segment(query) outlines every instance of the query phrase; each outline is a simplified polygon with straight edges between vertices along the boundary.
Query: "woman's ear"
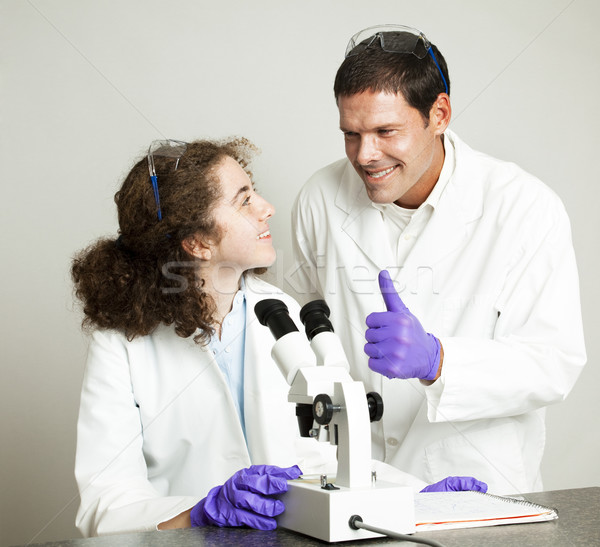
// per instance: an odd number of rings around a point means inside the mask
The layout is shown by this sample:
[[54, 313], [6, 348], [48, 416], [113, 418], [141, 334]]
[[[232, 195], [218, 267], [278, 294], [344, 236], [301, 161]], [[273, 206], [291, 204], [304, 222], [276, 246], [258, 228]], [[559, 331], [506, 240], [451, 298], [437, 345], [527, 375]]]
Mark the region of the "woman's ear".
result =
[[211, 251], [210, 246], [203, 242], [199, 236], [195, 234], [184, 239], [181, 244], [183, 249], [190, 255], [201, 260], [207, 261], [211, 259], [212, 255]]

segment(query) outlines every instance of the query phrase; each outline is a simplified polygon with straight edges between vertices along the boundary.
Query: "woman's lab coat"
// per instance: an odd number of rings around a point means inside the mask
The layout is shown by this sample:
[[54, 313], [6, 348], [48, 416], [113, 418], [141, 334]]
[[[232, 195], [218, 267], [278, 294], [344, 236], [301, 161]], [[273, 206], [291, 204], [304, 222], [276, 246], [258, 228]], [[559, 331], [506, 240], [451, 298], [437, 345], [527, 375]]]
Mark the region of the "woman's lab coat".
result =
[[[287, 281], [308, 299], [324, 296], [331, 309], [331, 319], [351, 362], [353, 378], [363, 380], [367, 389], [382, 392], [385, 405], [383, 421], [372, 425], [374, 456], [430, 483], [449, 475], [471, 475], [488, 482], [491, 491], [509, 493], [541, 490], [540, 465], [545, 443], [544, 406], [564, 400], [575, 382], [586, 360], [580, 307], [579, 286], [568, 217], [558, 197], [542, 183], [513, 164], [503, 162], [472, 150], [448, 130], [445, 143], [455, 151], [450, 176], [430, 218], [402, 264], [389, 244], [381, 212], [372, 206], [360, 178], [346, 159], [319, 170], [303, 188], [294, 207], [292, 227], [297, 268]], [[388, 269], [405, 304], [431, 333], [440, 338], [444, 351], [442, 377], [427, 389], [417, 380], [390, 380], [369, 370], [364, 349], [365, 318], [371, 312], [385, 310], [376, 278], [381, 269]], [[401, 237], [411, 238], [410, 223]]]
[[195, 505], [212, 487], [221, 484], [237, 471], [252, 464], [299, 465], [305, 473], [336, 460], [332, 446], [299, 437], [293, 404], [287, 402], [288, 385], [270, 355], [274, 340], [269, 330], [260, 324], [253, 311], [256, 302], [265, 298], [278, 298], [286, 303], [294, 320], [298, 317], [298, 303], [274, 287], [249, 275], [246, 286], [247, 309], [244, 383], [246, 442], [230, 392], [212, 353], [189, 338], [176, 336], [172, 326], [161, 326], [151, 334], [128, 342], [121, 333], [100, 330], [93, 334], [83, 384], [77, 434], [77, 448], [75, 472], [81, 498], [76, 524], [85, 536], [116, 532], [154, 529], [160, 523]]

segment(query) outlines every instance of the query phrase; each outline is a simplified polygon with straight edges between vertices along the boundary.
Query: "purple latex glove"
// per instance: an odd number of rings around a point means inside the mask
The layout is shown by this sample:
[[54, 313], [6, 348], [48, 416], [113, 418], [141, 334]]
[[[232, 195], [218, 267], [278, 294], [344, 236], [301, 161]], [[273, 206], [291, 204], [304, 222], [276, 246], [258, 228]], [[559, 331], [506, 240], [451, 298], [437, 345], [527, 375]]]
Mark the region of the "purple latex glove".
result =
[[487, 492], [487, 484], [472, 477], [464, 476], [450, 476], [442, 480], [433, 484], [429, 485], [421, 490], [421, 492], [434, 492], [457, 491], [467, 491], [467, 490], [483, 492]]
[[382, 270], [379, 275], [379, 285], [388, 312], [373, 312], [366, 318], [367, 330], [365, 336], [368, 343], [364, 347], [364, 351], [369, 357], [368, 365], [371, 369], [389, 378], [417, 378], [425, 380], [432, 380], [436, 377], [440, 363], [440, 343], [435, 336], [426, 332], [418, 320], [403, 303], [393, 286], [393, 282], [386, 270]]
[[208, 495], [193, 508], [190, 515], [192, 527], [212, 525], [221, 527], [232, 526], [246, 526], [262, 530], [274, 530], [277, 526], [274, 517], [282, 513], [285, 509], [283, 501], [271, 497], [288, 491], [287, 479], [297, 479], [302, 473], [298, 466], [286, 468], [264, 465], [254, 465], [236, 472], [223, 485], [213, 488]]

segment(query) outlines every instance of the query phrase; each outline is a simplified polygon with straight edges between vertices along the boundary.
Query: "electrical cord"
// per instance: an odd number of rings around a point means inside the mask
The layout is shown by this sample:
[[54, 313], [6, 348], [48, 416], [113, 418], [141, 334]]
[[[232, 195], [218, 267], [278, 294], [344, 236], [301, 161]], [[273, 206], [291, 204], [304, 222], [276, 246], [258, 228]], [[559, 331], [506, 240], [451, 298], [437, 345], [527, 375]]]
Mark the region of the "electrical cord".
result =
[[444, 545], [436, 541], [419, 538], [416, 538], [410, 535], [402, 534], [392, 531], [372, 526], [363, 522], [362, 518], [358, 515], [352, 515], [349, 520], [349, 526], [353, 529], [357, 529], [361, 528], [373, 532], [388, 536], [393, 538], [415, 543], [427, 545], [434, 547], [444, 547]]

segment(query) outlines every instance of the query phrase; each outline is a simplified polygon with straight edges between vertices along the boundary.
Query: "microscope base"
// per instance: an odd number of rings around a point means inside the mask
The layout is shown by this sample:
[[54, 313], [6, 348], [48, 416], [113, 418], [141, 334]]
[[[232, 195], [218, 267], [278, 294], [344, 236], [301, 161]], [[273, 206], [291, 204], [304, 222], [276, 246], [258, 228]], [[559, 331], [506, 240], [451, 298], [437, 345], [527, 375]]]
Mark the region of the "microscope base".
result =
[[303, 479], [288, 481], [289, 490], [279, 498], [285, 503], [285, 512], [277, 518], [278, 526], [328, 542], [335, 542], [381, 537], [381, 535], [364, 529], [353, 530], [349, 525], [349, 518], [354, 515], [360, 515], [364, 522], [376, 527], [389, 529], [399, 533], [406, 534], [415, 532], [414, 493], [412, 488], [382, 481], [366, 487], [354, 488], [339, 487], [339, 490], [326, 490], [321, 488], [319, 480]]

